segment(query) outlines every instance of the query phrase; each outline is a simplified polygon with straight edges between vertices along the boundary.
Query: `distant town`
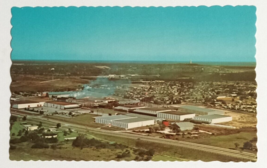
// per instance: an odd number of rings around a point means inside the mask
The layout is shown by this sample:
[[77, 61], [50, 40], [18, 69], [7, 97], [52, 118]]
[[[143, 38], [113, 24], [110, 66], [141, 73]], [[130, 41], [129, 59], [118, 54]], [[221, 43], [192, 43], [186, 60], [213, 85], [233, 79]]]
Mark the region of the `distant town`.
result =
[[10, 160], [32, 160], [36, 158], [43, 160], [51, 159], [58, 160], [134, 160], [138, 161], [161, 160], [246, 161], [257, 161], [257, 131], [256, 127], [257, 121], [256, 117], [257, 113], [255, 71], [255, 66], [237, 65], [220, 65], [192, 63], [152, 63], [83, 63], [18, 61], [13, 63], [11, 70], [12, 82], [10, 88], [12, 94], [10, 100], [11, 105], [10, 132]]

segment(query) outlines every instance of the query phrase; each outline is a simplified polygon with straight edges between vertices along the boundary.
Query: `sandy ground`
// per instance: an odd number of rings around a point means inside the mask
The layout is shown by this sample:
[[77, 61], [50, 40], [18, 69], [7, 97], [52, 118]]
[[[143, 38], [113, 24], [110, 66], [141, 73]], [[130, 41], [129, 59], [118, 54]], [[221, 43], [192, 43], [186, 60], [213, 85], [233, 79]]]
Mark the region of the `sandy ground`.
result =
[[257, 123], [257, 118], [256, 114], [252, 113], [239, 113], [230, 111], [226, 111], [225, 115], [229, 115], [233, 117], [233, 121], [225, 123], [221, 123], [224, 125], [228, 125], [233, 126], [238, 128], [245, 127], [256, 127]]

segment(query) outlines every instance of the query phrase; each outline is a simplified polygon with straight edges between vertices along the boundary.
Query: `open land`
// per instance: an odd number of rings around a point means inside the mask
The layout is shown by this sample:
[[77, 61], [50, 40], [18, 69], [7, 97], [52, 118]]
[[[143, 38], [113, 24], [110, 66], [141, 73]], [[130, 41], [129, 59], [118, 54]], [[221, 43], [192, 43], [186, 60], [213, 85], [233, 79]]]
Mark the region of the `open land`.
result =
[[[11, 70], [12, 83], [10, 87], [12, 94], [11, 101], [10, 160], [134, 160], [138, 161], [157, 160], [183, 161], [194, 160], [212, 161], [216, 160], [223, 161], [256, 161], [257, 147], [256, 91], [255, 72], [255, 66], [190, 64], [122, 63], [82, 63], [36, 62], [24, 62], [12, 65]], [[122, 106], [126, 108], [146, 107], [151, 110], [172, 108], [176, 107], [177, 113], [181, 114], [185, 111], [180, 106], [192, 105], [197, 107], [223, 111], [224, 115], [231, 116], [231, 121], [216, 124], [208, 123], [199, 123], [191, 119], [186, 121], [194, 124], [194, 128], [184, 131], [175, 127], [175, 123], [182, 122], [168, 119], [163, 120], [170, 124], [168, 125], [158, 122], [158, 117], [126, 110], [116, 110], [115, 107]], [[142, 118], [146, 120], [155, 120], [154, 125], [142, 126], [127, 129], [109, 124], [98, 123], [95, 117], [115, 117], [124, 115], [134, 118]], [[15, 104], [20, 101], [30, 101], [43, 102], [42, 106], [34, 107], [30, 104], [26, 106]], [[128, 107], [124, 104], [134, 103], [134, 105]], [[64, 107], [57, 102], [66, 102]], [[204, 114], [197, 113], [196, 117]]]

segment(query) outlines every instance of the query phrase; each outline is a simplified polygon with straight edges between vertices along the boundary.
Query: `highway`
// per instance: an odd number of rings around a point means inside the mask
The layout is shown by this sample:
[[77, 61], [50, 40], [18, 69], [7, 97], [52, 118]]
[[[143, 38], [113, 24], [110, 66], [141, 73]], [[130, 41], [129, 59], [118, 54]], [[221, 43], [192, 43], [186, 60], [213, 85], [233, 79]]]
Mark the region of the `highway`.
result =
[[[123, 132], [114, 131], [98, 129], [76, 124], [60, 121], [59, 120], [42, 118], [41, 116], [29, 116], [28, 114], [28, 119], [29, 121], [39, 123], [40, 121], [44, 124], [42, 125], [52, 126], [56, 126], [56, 123], [61, 123], [62, 127], [71, 128], [75, 129], [81, 133], [88, 133], [88, 131], [93, 133], [123, 138], [136, 140], [139, 139], [143, 141], [152, 142], [167, 145], [175, 146], [190, 149], [206, 152], [212, 153], [229, 157], [237, 158], [242, 160], [251, 161], [256, 161], [257, 159], [255, 154], [247, 152], [242, 152], [235, 150], [224, 148], [206, 145], [189, 142], [167, 139], [160, 138], [156, 137], [152, 137], [144, 135], [134, 134]], [[19, 112], [15, 111], [12, 110], [12, 113], [19, 115]]]

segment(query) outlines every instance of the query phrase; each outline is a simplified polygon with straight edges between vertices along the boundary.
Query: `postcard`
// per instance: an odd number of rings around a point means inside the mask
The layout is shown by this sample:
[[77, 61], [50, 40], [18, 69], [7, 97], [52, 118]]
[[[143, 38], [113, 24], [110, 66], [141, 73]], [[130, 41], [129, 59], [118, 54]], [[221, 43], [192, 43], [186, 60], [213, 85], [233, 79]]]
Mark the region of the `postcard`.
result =
[[258, 87], [259, 83], [256, 79], [256, 58], [257, 8], [253, 5], [241, 5], [239, 6], [176, 6], [172, 7], [112, 6], [68, 6], [38, 7], [26, 6], [20, 7], [12, 6], [10, 24], [12, 25], [10, 46], [13, 50], [10, 54], [11, 61], [10, 70], [9, 130], [9, 147], [8, 154], [10, 162], [23, 161], [121, 161], [144, 162], [174, 161], [176, 163], [192, 161], [211, 162], [231, 162], [254, 163], [258, 160], [258, 119]]

